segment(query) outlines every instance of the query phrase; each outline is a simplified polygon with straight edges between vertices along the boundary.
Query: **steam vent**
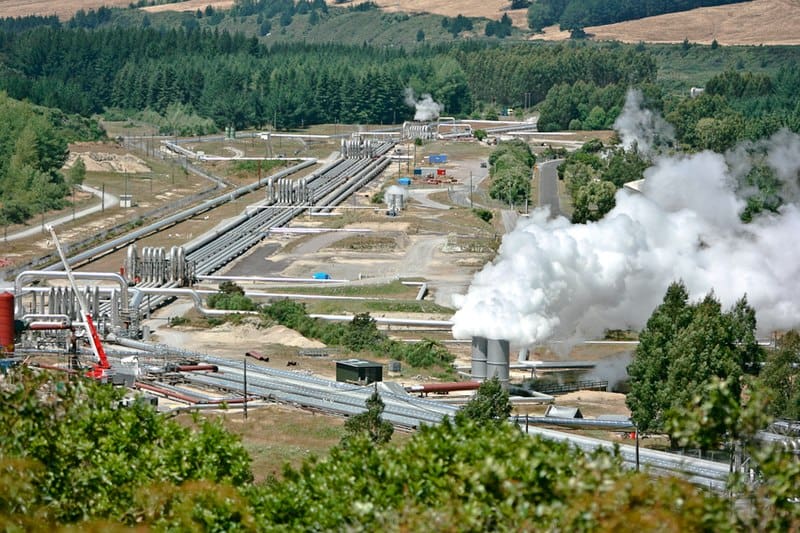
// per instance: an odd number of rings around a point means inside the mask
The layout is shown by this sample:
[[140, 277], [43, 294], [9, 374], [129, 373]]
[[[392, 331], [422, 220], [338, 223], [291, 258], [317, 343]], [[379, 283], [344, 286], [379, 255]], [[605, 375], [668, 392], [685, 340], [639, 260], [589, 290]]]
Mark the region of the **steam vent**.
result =
[[509, 380], [510, 349], [508, 340], [498, 339], [487, 339], [483, 337], [472, 337], [472, 357], [471, 374], [473, 379], [481, 382], [497, 376], [504, 388], [508, 388]]

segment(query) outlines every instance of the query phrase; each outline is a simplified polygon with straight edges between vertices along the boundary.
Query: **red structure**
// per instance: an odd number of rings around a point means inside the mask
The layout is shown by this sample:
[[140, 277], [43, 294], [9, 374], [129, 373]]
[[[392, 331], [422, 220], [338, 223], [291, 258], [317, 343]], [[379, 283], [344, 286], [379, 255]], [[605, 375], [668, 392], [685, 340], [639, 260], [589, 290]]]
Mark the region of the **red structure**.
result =
[[7, 353], [14, 353], [14, 295], [9, 292], [3, 292], [0, 296], [0, 352]]

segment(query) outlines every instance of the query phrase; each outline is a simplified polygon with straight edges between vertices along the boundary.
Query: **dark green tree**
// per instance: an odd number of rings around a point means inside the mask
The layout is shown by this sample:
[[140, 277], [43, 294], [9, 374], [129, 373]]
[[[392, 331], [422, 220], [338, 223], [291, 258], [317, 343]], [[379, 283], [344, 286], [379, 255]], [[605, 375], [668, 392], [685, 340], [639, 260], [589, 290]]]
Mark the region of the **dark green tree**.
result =
[[383, 401], [376, 390], [366, 401], [366, 411], [357, 415], [352, 416], [346, 420], [345, 425], [346, 434], [343, 438], [343, 443], [346, 444], [354, 439], [366, 437], [371, 442], [378, 445], [386, 443], [390, 441], [394, 430], [392, 424], [383, 420], [381, 416], [385, 408]]
[[692, 310], [689, 305], [688, 292], [682, 281], [671, 284], [667, 290], [663, 301], [651, 315], [645, 327], [639, 334], [639, 342], [632, 361], [627, 370], [630, 380], [631, 389], [626, 398], [626, 402], [638, 427], [640, 432], [659, 431], [664, 427], [664, 413], [671, 404], [669, 394], [665, 389], [671, 363], [668, 352], [669, 348], [680, 331], [688, 326], [692, 318]]
[[507, 422], [513, 408], [509, 399], [508, 391], [504, 388], [496, 375], [480, 385], [474, 397], [467, 402], [457, 413], [455, 419], [457, 423], [463, 423], [468, 420], [481, 424], [503, 424]]
[[572, 218], [572, 222], [578, 224], [589, 222], [595, 222], [599, 220], [615, 206], [615, 199], [616, 187], [608, 181], [591, 180], [584, 185], [578, 188], [574, 201]]
[[[741, 398], [741, 378], [759, 357], [759, 349], [755, 339], [755, 314], [743, 297], [729, 312], [723, 312], [719, 302], [712, 293], [696, 304], [687, 304], [687, 293], [682, 284], [674, 284], [669, 287], [663, 303], [654, 312], [640, 336], [640, 341], [629, 369], [631, 391], [626, 400], [640, 431], [661, 431], [668, 429], [665, 424], [666, 413], [688, 405], [705, 390], [712, 379], [727, 380], [733, 398]], [[675, 434], [670, 434], [672, 442], [676, 442]]]
[[359, 313], [354, 316], [352, 321], [348, 325], [341, 343], [351, 350], [356, 351], [361, 351], [375, 347], [376, 343], [382, 340], [383, 336], [378, 330], [376, 321], [367, 313]]
[[765, 408], [769, 414], [775, 417], [794, 420], [800, 419], [800, 334], [792, 329], [783, 335], [778, 341], [776, 349], [768, 354], [757, 384], [772, 393], [770, 399]]
[[82, 158], [78, 156], [72, 166], [67, 173], [68, 183], [71, 187], [79, 187], [83, 182], [85, 178], [86, 174], [86, 167], [84, 162]]

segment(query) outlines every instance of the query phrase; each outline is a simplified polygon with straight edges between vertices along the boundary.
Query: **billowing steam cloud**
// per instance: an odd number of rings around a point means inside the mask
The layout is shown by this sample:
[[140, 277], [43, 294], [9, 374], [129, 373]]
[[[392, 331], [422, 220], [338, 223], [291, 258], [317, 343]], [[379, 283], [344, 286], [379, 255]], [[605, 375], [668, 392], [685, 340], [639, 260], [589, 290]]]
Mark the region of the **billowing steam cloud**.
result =
[[415, 107], [415, 113], [414, 120], [421, 121], [429, 121], [438, 118], [444, 107], [444, 106], [434, 101], [430, 94], [423, 94], [418, 101], [412, 88], [406, 88], [404, 92], [405, 102], [409, 107]]
[[[623, 190], [617, 192], [615, 208], [596, 224], [572, 225], [565, 218], [549, 219], [547, 210], [537, 210], [504, 238], [496, 260], [477, 273], [466, 295], [457, 296], [453, 333], [458, 339], [478, 335], [529, 345], [551, 338], [582, 339], [597, 337], [607, 328], [642, 327], [672, 281], [682, 279], [694, 300], [712, 290], [726, 308], [746, 293], [749, 304], [756, 309], [761, 333], [800, 325], [800, 246], [796, 245], [800, 229], [800, 210], [794, 201], [781, 206], [779, 214], [763, 214], [747, 225], [739, 220], [745, 202], [734, 193], [737, 178], [750, 169], [756, 151], [753, 145], [722, 155], [710, 152], [659, 157], [645, 173], [644, 195]], [[786, 183], [783, 193], [796, 190], [800, 160], [800, 137], [783, 130], [761, 145], [760, 161], [770, 165]]]
[[643, 97], [640, 91], [629, 89], [623, 111], [614, 123], [614, 128], [619, 134], [622, 145], [627, 151], [635, 147], [640, 153], [651, 156], [659, 152], [662, 148], [674, 144], [674, 128], [659, 115], [644, 107]]

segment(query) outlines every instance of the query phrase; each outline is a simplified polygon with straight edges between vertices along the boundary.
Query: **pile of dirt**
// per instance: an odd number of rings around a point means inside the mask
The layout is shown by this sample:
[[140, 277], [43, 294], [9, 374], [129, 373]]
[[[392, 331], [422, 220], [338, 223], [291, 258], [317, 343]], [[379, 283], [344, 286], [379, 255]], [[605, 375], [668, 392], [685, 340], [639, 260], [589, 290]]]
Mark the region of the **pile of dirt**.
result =
[[301, 348], [324, 348], [325, 344], [318, 341], [306, 338], [299, 333], [284, 326], [277, 325], [261, 331], [261, 335], [260, 340], [265, 343], [270, 344], [278, 344]]
[[558, 396], [556, 402], [559, 405], [578, 406], [583, 411], [591, 416], [598, 414], [617, 414], [630, 416], [630, 411], [625, 402], [625, 394], [597, 391], [578, 391]]
[[141, 159], [131, 154], [117, 154], [102, 152], [86, 152], [76, 153], [74, 152], [69, 155], [68, 159], [63, 168], [66, 169], [72, 168], [79, 157], [83, 162], [87, 171], [92, 172], [106, 172], [129, 173], [134, 174], [151, 172], [151, 168]]
[[250, 323], [235, 325], [225, 323], [210, 329], [184, 328], [179, 327], [169, 328], [158, 328], [157, 333], [158, 341], [173, 346], [181, 346], [193, 351], [206, 352], [210, 346], [217, 352], [224, 346], [225, 351], [237, 354], [250, 349], [270, 344], [274, 344], [302, 348], [325, 348], [324, 344], [314, 340], [308, 339], [295, 331], [280, 325], [272, 326], [268, 328], [260, 328]]

